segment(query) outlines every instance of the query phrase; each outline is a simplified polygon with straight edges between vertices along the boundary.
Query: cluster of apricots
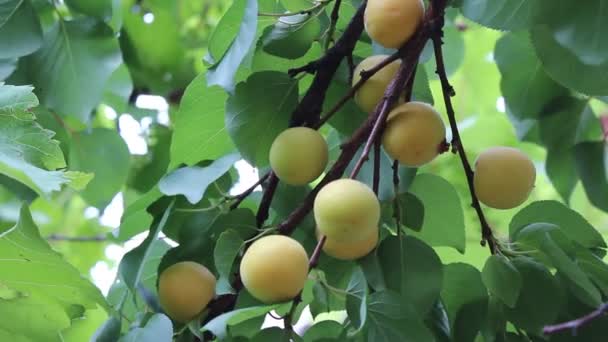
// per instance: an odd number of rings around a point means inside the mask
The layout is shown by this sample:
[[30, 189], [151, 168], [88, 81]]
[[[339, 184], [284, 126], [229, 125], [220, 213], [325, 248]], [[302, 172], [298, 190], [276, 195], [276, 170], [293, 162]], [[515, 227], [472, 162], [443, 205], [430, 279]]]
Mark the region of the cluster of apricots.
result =
[[[313, 208], [317, 239], [325, 238], [324, 253], [337, 259], [354, 260], [369, 254], [376, 246], [379, 238], [380, 204], [376, 195], [368, 185], [354, 179], [339, 179], [322, 186], [315, 199]], [[281, 235], [270, 235], [258, 239], [245, 251], [240, 264], [240, 277], [245, 288], [256, 298], [266, 304], [291, 300], [302, 290], [307, 279], [309, 269], [308, 254], [297, 240]], [[432, 161], [444, 149], [446, 129], [440, 114], [429, 104], [414, 101], [406, 102], [402, 97], [388, 114], [382, 137], [382, 146], [388, 155], [405, 167], [419, 167]], [[475, 194], [481, 202], [493, 208], [506, 209], [518, 206], [528, 198], [535, 181], [535, 169], [530, 159], [517, 149], [509, 147], [493, 147], [481, 153], [475, 162], [474, 183]], [[328, 164], [328, 146], [323, 136], [316, 130], [306, 127], [294, 127], [285, 130], [275, 138], [269, 153], [269, 162], [274, 173], [284, 183], [296, 186], [308, 184], [321, 176]], [[194, 262], [179, 262], [163, 271], [159, 279], [159, 296], [162, 307], [176, 321], [186, 322], [195, 318], [203, 311], [215, 295], [216, 278], [206, 267]], [[368, 0], [364, 18], [366, 31], [371, 38], [387, 48], [397, 48], [410, 38], [423, 20], [424, 6], [421, 0]], [[389, 83], [395, 76], [402, 61], [396, 60], [378, 71], [361, 86], [355, 95], [355, 101], [362, 110], [371, 114], [382, 100]], [[377, 55], [363, 59], [355, 69], [353, 84], [359, 81], [361, 72], [377, 65], [388, 56]]]

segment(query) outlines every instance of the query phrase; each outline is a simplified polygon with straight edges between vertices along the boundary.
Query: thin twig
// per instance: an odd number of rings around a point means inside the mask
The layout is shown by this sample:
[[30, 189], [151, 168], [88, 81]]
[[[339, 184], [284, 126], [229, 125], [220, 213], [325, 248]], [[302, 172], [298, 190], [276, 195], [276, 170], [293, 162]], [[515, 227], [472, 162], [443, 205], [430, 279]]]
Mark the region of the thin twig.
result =
[[267, 173], [260, 177], [258, 181], [248, 188], [248, 189], [237, 195], [230, 198], [235, 201], [230, 205], [230, 210], [236, 209], [242, 202], [245, 199], [260, 185], [268, 179], [270, 175], [270, 172], [267, 172]]
[[362, 87], [365, 82], [380, 70], [392, 62], [399, 59], [400, 55], [398, 51], [386, 58], [381, 62], [370, 69], [362, 71], [360, 74], [361, 77], [358, 82], [353, 85], [345, 95], [330, 109], [323, 115], [321, 117], [314, 127], [319, 128], [324, 124], [346, 104], [350, 99], [354, 97], [357, 91]]
[[323, 247], [326, 241], [326, 236], [322, 235], [314, 249], [309, 261], [309, 268], [311, 269], [315, 268], [318, 264], [320, 255]]
[[392, 165], [392, 170], [393, 174], [392, 178], [395, 198], [393, 200], [393, 217], [394, 217], [397, 230], [397, 235], [401, 237], [401, 209], [400, 200], [398, 195], [400, 178], [399, 175], [399, 167], [400, 167], [399, 163], [396, 159]]
[[341, 4], [341, 0], [336, 0], [330, 16], [330, 23], [329, 27], [327, 31], [327, 35], [324, 47], [326, 51], [330, 46], [330, 43], [334, 42], [333, 37], [335, 31], [338, 19], [339, 19], [339, 11]]
[[68, 236], [60, 234], [51, 234], [44, 238], [48, 241], [52, 241], [75, 242], [103, 242], [108, 240], [107, 236], [103, 234], [90, 236]]
[[381, 133], [376, 140], [374, 146], [374, 150], [373, 171], [373, 175], [372, 188], [375, 194], [378, 195], [379, 191], [380, 178], [381, 170], [381, 141], [380, 136], [381, 138]]
[[452, 147], [458, 152], [466, 176], [469, 189], [472, 200], [472, 205], [476, 212], [481, 225], [482, 235], [482, 245], [488, 244], [491, 254], [497, 253], [497, 243], [491, 228], [486, 219], [479, 201], [475, 193], [474, 184], [474, 172], [468, 160], [462, 141], [455, 116], [455, 112], [452, 104], [451, 97], [455, 95], [454, 89], [450, 84], [448, 80], [443, 57], [442, 43], [443, 31], [443, 14], [436, 23], [436, 26], [431, 38], [433, 43], [437, 69], [436, 71], [441, 82], [443, 97], [452, 134]]
[[569, 321], [553, 325], [545, 326], [543, 329], [543, 333], [547, 335], [553, 334], [565, 330], [571, 330], [574, 335], [576, 335], [578, 329], [582, 326], [589, 323], [594, 320], [608, 313], [608, 301], [599, 307], [595, 310], [586, 315], [576, 319]]

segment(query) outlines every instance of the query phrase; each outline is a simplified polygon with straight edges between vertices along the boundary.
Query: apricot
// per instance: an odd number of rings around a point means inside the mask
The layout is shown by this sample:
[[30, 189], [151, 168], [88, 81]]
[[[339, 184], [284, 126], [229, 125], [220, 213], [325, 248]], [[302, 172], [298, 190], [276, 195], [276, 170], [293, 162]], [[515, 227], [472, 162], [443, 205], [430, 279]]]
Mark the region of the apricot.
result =
[[498, 209], [509, 209], [521, 205], [529, 196], [534, 186], [536, 177], [536, 171], [533, 163], [527, 155], [515, 148], [509, 147], [493, 147], [486, 150], [479, 155], [475, 163], [474, 184], [475, 193], [478, 199], [487, 206]]
[[[396, 75], [401, 64], [401, 60], [395, 60], [381, 69], [364, 82], [363, 84], [356, 93], [354, 99], [358, 106], [364, 111], [368, 113], [372, 113], [378, 104], [383, 98], [385, 92], [389, 84]], [[375, 55], [367, 58], [360, 62], [355, 69], [352, 85], [354, 86], [361, 78], [361, 71], [369, 70], [380, 63], [389, 56], [385, 55]], [[401, 104], [405, 100], [401, 97], [399, 100]]]
[[216, 278], [207, 268], [202, 265], [195, 262], [185, 261], [171, 265], [160, 274], [158, 285], [158, 292], [160, 304], [166, 313], [174, 320], [180, 322], [185, 323], [193, 319], [204, 310], [215, 294]]
[[240, 266], [241, 279], [246, 289], [257, 299], [268, 304], [286, 301], [295, 297], [304, 287], [309, 270], [307, 253], [299, 242], [289, 237], [281, 235], [273, 235], [259, 238], [248, 248], [243, 257]]
[[[370, 235], [358, 241], [337, 241], [327, 238], [323, 246], [323, 251], [328, 255], [341, 260], [354, 260], [362, 257], [370, 253], [376, 246], [378, 242], [378, 230], [376, 226], [376, 229], [372, 229]], [[322, 235], [317, 228], [316, 234], [319, 241]]]
[[270, 166], [279, 179], [287, 184], [294, 185], [304, 185], [316, 179], [324, 170], [328, 162], [328, 147], [326, 142], [322, 135], [316, 130], [306, 127], [294, 127], [286, 130], [279, 134], [272, 143], [269, 155]]
[[423, 20], [424, 12], [424, 3], [420, 0], [368, 0], [364, 15], [364, 23], [366, 31], [372, 39], [387, 48], [398, 48], [412, 37]]
[[325, 185], [319, 192], [314, 201], [314, 217], [320, 233], [327, 236], [327, 238], [337, 243], [347, 242], [360, 241], [368, 237], [372, 231], [377, 230], [380, 217], [380, 205], [378, 199], [373, 191], [365, 184], [356, 180], [350, 179], [339, 179]]
[[389, 114], [385, 130], [382, 139], [383, 146], [387, 153], [390, 157], [397, 160], [403, 165], [410, 167], [417, 167], [426, 164], [435, 158], [440, 152], [440, 148], [445, 139], [445, 126], [438, 112], [433, 107], [428, 104], [420, 102], [408, 102], [393, 109]]

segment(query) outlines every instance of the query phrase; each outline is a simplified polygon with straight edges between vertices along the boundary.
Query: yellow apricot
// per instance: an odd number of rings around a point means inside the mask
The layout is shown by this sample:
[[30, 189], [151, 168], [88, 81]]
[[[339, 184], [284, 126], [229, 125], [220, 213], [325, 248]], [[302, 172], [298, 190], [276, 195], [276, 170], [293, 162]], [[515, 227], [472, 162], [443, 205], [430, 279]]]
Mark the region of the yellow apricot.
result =
[[387, 153], [390, 157], [397, 160], [403, 165], [410, 167], [416, 167], [427, 163], [434, 159], [439, 153], [441, 145], [445, 139], [445, 126], [439, 114], [433, 107], [428, 104], [420, 102], [408, 102], [393, 109], [389, 114], [385, 130], [382, 139], [383, 146]]
[[[327, 238], [323, 246], [323, 251], [328, 255], [341, 260], [354, 260], [369, 254], [376, 246], [378, 242], [378, 230], [376, 226], [368, 236], [358, 241], [337, 241]], [[316, 233], [317, 239], [321, 239], [321, 234], [317, 227]]]
[[274, 172], [281, 181], [291, 185], [304, 185], [316, 179], [324, 170], [328, 162], [328, 146], [322, 135], [316, 130], [306, 127], [294, 127], [286, 130], [279, 134], [274, 140], [270, 150], [269, 157], [270, 165]]
[[[395, 60], [381, 69], [364, 82], [363, 84], [356, 93], [354, 99], [358, 106], [364, 111], [371, 114], [382, 99], [388, 85], [395, 76], [396, 75], [401, 64], [401, 60]], [[361, 71], [369, 70], [383, 61], [388, 55], [375, 55], [367, 58], [360, 62], [355, 69], [352, 85], [354, 86], [361, 78]], [[401, 96], [398, 102], [402, 103], [405, 99]]]
[[319, 192], [316, 197], [314, 203], [314, 215], [317, 226], [321, 234], [325, 235], [330, 239], [336, 242], [356, 241], [365, 239], [372, 231], [377, 229], [380, 217], [380, 204], [374, 192], [364, 183], [351, 179], [339, 179], [325, 185]]
[[204, 310], [215, 294], [216, 278], [207, 268], [202, 265], [195, 262], [185, 261], [171, 265], [162, 272], [159, 278], [158, 289], [159, 300], [162, 307], [169, 316], [176, 321], [185, 323], [193, 319]]
[[424, 12], [424, 3], [420, 0], [368, 0], [364, 15], [364, 22], [366, 31], [372, 39], [387, 48], [398, 48], [411, 38], [423, 20]]
[[307, 278], [309, 266], [307, 253], [299, 242], [289, 237], [281, 235], [272, 235], [258, 239], [248, 248], [243, 257], [240, 266], [241, 279], [246, 289], [257, 299], [268, 304], [286, 301], [295, 297], [303, 288]]
[[475, 163], [474, 184], [475, 192], [478, 199], [486, 205], [498, 209], [509, 209], [520, 205], [527, 199], [534, 186], [536, 175], [536, 171], [533, 163], [527, 155], [515, 148], [509, 147], [493, 147], [486, 150], [479, 155]]

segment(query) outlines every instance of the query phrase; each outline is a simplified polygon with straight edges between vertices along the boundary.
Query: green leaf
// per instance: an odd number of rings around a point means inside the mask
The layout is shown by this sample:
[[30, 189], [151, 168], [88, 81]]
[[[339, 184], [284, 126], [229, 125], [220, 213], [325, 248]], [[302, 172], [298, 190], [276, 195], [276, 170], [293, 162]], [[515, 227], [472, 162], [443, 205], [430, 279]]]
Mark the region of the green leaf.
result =
[[578, 256], [589, 259], [591, 252], [577, 244], [573, 244], [558, 226], [546, 223], [534, 223], [527, 226], [518, 233], [516, 241], [521, 250], [533, 253], [534, 258], [544, 263], [549, 267], [553, 267], [567, 279], [573, 293], [580, 300], [588, 305], [593, 307], [598, 306], [601, 302], [601, 295], [598, 290], [579, 266], [576, 259]]
[[119, 340], [121, 329], [121, 323], [119, 318], [112, 316], [105, 321], [94, 333], [90, 340], [92, 342], [111, 342]]
[[318, 37], [321, 30], [321, 25], [315, 12], [306, 14], [293, 15], [279, 18], [271, 30], [262, 38], [263, 50], [273, 55], [289, 59], [296, 59], [304, 56], [311, 47], [314, 40]]
[[425, 323], [431, 330], [434, 333], [436, 342], [447, 342], [451, 341], [451, 329], [449, 319], [447, 313], [443, 304], [439, 299], [433, 307], [431, 311], [427, 317]]
[[72, 9], [83, 14], [94, 17], [102, 19], [106, 19], [112, 15], [112, 0], [65, 0], [66, 4]]
[[12, 319], [0, 321], [0, 336], [4, 332], [9, 334], [23, 337], [33, 341], [58, 341], [60, 332], [70, 326], [71, 320], [80, 316], [87, 309], [93, 309], [100, 305], [107, 308], [107, 304], [99, 290], [91, 283], [80, 275], [76, 268], [66, 262], [60, 254], [51, 249], [47, 242], [42, 238], [27, 206], [23, 205], [20, 211], [19, 221], [12, 227], [0, 231], [0, 259], [2, 263], [0, 270], [0, 315]]
[[136, 288], [141, 281], [145, 265], [153, 250], [153, 242], [157, 239], [158, 235], [165, 225], [173, 208], [174, 200], [167, 208], [158, 224], [151, 228], [145, 240], [137, 247], [125, 254], [118, 267], [118, 274], [132, 293], [136, 293]]
[[37, 98], [32, 94], [32, 88], [28, 86], [16, 86], [0, 85], [0, 173], [1, 173], [22, 183], [40, 195], [48, 194], [61, 188], [61, 185], [69, 183], [74, 179], [76, 185], [80, 181], [77, 174], [70, 174], [63, 171], [54, 171], [65, 166], [65, 161], [58, 141], [52, 139], [54, 132], [44, 129], [35, 120], [34, 115], [28, 110], [38, 104]]
[[[359, 108], [354, 101], [347, 101], [331, 118], [328, 122], [333, 127], [339, 132], [344, 135], [349, 136], [367, 119], [368, 115]], [[331, 82], [328, 90], [325, 95], [325, 100], [323, 104], [323, 113], [327, 112], [335, 106], [338, 102], [349, 90], [351, 86], [347, 82], [346, 80], [337, 79]]]
[[579, 243], [586, 248], [606, 247], [606, 243], [599, 232], [589, 224], [585, 218], [575, 211], [556, 201], [538, 201], [531, 204], [520, 210], [513, 218], [509, 226], [509, 234], [512, 240], [515, 240], [517, 235], [523, 228], [532, 223], [539, 222], [551, 223], [557, 225], [570, 239]]
[[244, 244], [244, 241], [240, 234], [234, 230], [227, 230], [220, 234], [215, 246], [214, 253], [214, 260], [217, 271], [220, 277], [218, 283], [224, 282], [228, 283], [230, 278], [234, 262]]
[[180, 105], [179, 111], [176, 115], [174, 131], [171, 146], [171, 161], [169, 169], [173, 169], [182, 163], [193, 165], [202, 160], [209, 159], [217, 159], [234, 148], [226, 129], [224, 120], [225, 104], [228, 96], [219, 86], [207, 87], [207, 82], [204, 74], [199, 74], [186, 89]]
[[365, 324], [367, 315], [367, 283], [363, 271], [360, 267], [356, 267], [352, 274], [348, 285], [346, 289], [347, 294], [346, 297], [346, 310], [349, 318], [354, 327], [356, 332], [360, 331]]
[[223, 314], [206, 323], [201, 329], [201, 332], [208, 331], [212, 332], [217, 338], [222, 339], [226, 338], [228, 327], [248, 320], [257, 317], [264, 315], [275, 308], [277, 305], [270, 305], [266, 306], [257, 306], [234, 310]]
[[412, 303], [414, 308], [422, 315], [426, 314], [432, 307], [439, 296], [443, 277], [442, 265], [440, 259], [431, 247], [416, 238], [407, 236], [400, 239], [396, 237], [389, 237], [383, 240], [378, 250], [378, 255], [385, 279], [387, 288], [395, 291]]
[[258, 8], [258, 4], [257, 0], [237, 0], [234, 2], [244, 2], [245, 4], [243, 19], [239, 21], [240, 25], [238, 33], [232, 42], [229, 48], [225, 53], [220, 62], [212, 68], [207, 71], [207, 80], [209, 86], [218, 85], [227, 90], [232, 91], [234, 87], [234, 78], [239, 68], [250, 50], [255, 44], [256, 30], [258, 23], [257, 16]]
[[[501, 80], [500, 84], [502, 94], [505, 99], [506, 106], [509, 113], [519, 119], [538, 118], [543, 112], [548, 103], [555, 98], [566, 95], [568, 91], [548, 76], [543, 69], [542, 65], [535, 53], [528, 34], [521, 33], [508, 33], [502, 36], [497, 42], [494, 53], [494, 57], [501, 74]], [[494, 3], [499, 3], [504, 1], [495, 1]], [[528, 0], [522, 2], [533, 2]], [[512, 4], [513, 1], [506, 1]]]
[[549, 233], [544, 233], [540, 242], [540, 249], [549, 259], [555, 268], [571, 281], [573, 286], [577, 289], [573, 292], [580, 300], [592, 307], [596, 307], [602, 304], [602, 298], [600, 292], [583, 271], [555, 242]]
[[69, 161], [70, 168], [92, 173], [95, 175], [93, 179], [81, 194], [84, 199], [90, 204], [99, 208], [104, 208], [121, 189], [126, 181], [128, 176], [130, 160], [130, 153], [126, 144], [119, 134], [115, 130], [100, 128], [95, 128], [90, 131], [79, 133], [77, 137], [73, 138], [70, 150]]
[[419, 199], [413, 194], [408, 192], [400, 195], [399, 197], [401, 213], [401, 219], [404, 225], [409, 228], [413, 230], [418, 232], [422, 229], [424, 222], [424, 216], [425, 210], [423, 202]]
[[412, 94], [412, 100], [424, 102], [432, 105], [434, 103], [434, 99], [429, 84], [429, 79], [428, 75], [424, 66], [419, 65], [416, 70], [416, 75], [414, 81], [413, 89]]
[[118, 341], [121, 342], [146, 342], [150, 341], [159, 342], [169, 342], [173, 341], [173, 325], [170, 319], [163, 314], [155, 314], [146, 322], [145, 326], [136, 328], [130, 331]]
[[[546, 72], [554, 79], [563, 85], [574, 90], [590, 95], [604, 95], [608, 94], [608, 78], [596, 76], [608, 73], [608, 61], [595, 65], [585, 64], [573, 53], [569, 50], [561, 45], [556, 39], [552, 30], [545, 25], [537, 25], [531, 30], [532, 34], [532, 40], [536, 53], [541, 61]], [[586, 40], [588, 35], [584, 34], [582, 39], [579, 35], [577, 39]]]
[[0, 36], [3, 38], [0, 41], [0, 59], [16, 58], [33, 53], [41, 46], [43, 34], [36, 12], [30, 1], [18, 0], [5, 0], [0, 3]]
[[[464, 61], [465, 51], [465, 43], [463, 37], [463, 33], [452, 24], [444, 26], [444, 40], [443, 51], [445, 67], [448, 77], [455, 73]], [[431, 79], [437, 79], [435, 58], [432, 58], [426, 63], [424, 65]]]
[[537, 11], [543, 15], [538, 20], [548, 26], [554, 39], [561, 46], [565, 48], [577, 58], [582, 63], [588, 65], [600, 65], [608, 63], [608, 46], [603, 42], [608, 33], [608, 24], [605, 20], [608, 15], [608, 0], [587, 0], [583, 6], [574, 2], [563, 0], [557, 1], [539, 1], [540, 7]]
[[391, 291], [374, 292], [369, 296], [368, 307], [368, 332], [367, 341], [384, 342], [403, 341], [407, 342], [432, 341], [433, 339], [432, 335], [423, 323], [418, 312], [406, 301], [397, 294]]
[[464, 216], [462, 206], [459, 195], [451, 184], [441, 177], [431, 174], [418, 174], [411, 186], [409, 191], [417, 197], [422, 203], [424, 207], [424, 216], [422, 228], [420, 233], [413, 232], [413, 235], [418, 237], [433, 246], [445, 246], [452, 247], [464, 254], [466, 244], [465, 237]]
[[13, 59], [0, 59], [0, 81], [4, 80], [10, 76], [17, 68], [17, 59], [15, 58]]
[[62, 115], [72, 116], [84, 122], [88, 122], [91, 112], [101, 100], [105, 85], [112, 74], [122, 62], [117, 39], [111, 29], [104, 24], [88, 19], [65, 21], [60, 20], [52, 26], [46, 34], [42, 47], [34, 54], [25, 59], [29, 81], [35, 86], [41, 103]]
[[202, 200], [209, 185], [216, 181], [229, 170], [240, 157], [238, 154], [230, 154], [216, 160], [209, 165], [204, 167], [193, 166], [181, 168], [173, 171], [161, 179], [158, 185], [161, 192], [168, 196], [182, 195], [186, 197], [191, 204], [196, 204]]
[[[140, 312], [146, 311], [147, 304], [130, 292], [130, 290], [122, 279], [118, 277], [110, 289], [107, 298], [110, 303], [115, 309], [119, 309], [122, 305], [122, 315], [126, 318], [132, 321], [136, 319]], [[157, 239], [150, 244], [148, 256], [144, 262], [140, 265], [141, 271], [140, 284], [150, 291], [156, 294], [156, 287], [159, 264], [160, 260], [171, 247], [163, 240]], [[130, 294], [134, 295], [132, 300], [128, 299]], [[111, 339], [107, 342], [113, 342], [117, 339]]]
[[471, 265], [462, 263], [453, 263], [444, 266], [444, 277], [441, 295], [451, 323], [452, 335], [454, 341], [473, 341], [481, 329], [483, 322], [485, 318], [488, 304], [488, 296], [479, 271]]
[[319, 341], [325, 339], [329, 339], [336, 340], [341, 336], [344, 329], [341, 324], [333, 320], [324, 320], [326, 321], [321, 321], [313, 325], [304, 333], [303, 338], [305, 342], [310, 342]]
[[514, 307], [517, 301], [522, 285], [522, 281], [521, 276], [518, 271], [506, 257], [499, 255], [492, 255], [487, 259], [482, 272], [482, 279], [490, 294], [497, 297], [509, 307]]
[[461, 7], [462, 14], [469, 19], [491, 28], [502, 30], [513, 30], [524, 29], [533, 24], [535, 6], [538, 0], [462, 0]]
[[563, 294], [555, 277], [542, 265], [528, 258], [523, 257], [519, 257], [512, 260], [513, 264], [517, 269], [521, 275], [523, 281], [520, 295], [514, 308], [505, 308], [507, 318], [517, 326], [528, 331], [535, 333], [539, 332], [544, 325], [553, 323], [558, 316], [562, 305]]
[[608, 151], [604, 142], [584, 142], [574, 146], [575, 165], [582, 182], [584, 188], [590, 202], [595, 206], [603, 211], [608, 212], [608, 173], [607, 169], [608, 161]]
[[247, 1], [239, 0], [232, 3], [232, 4], [224, 14], [211, 34], [209, 39], [208, 48], [208, 53], [205, 57], [205, 61], [213, 65], [219, 62], [227, 51], [238, 34], [239, 32], [240, 26], [243, 21], [245, 13], [245, 8]]
[[226, 128], [231, 138], [244, 158], [254, 166], [261, 167], [268, 165], [268, 156], [271, 145], [277, 135], [288, 127], [290, 115], [297, 103], [298, 97], [298, 90], [297, 81], [284, 74], [277, 72], [259, 72], [252, 75], [244, 82], [238, 84], [233, 95], [229, 97], [226, 106]]

